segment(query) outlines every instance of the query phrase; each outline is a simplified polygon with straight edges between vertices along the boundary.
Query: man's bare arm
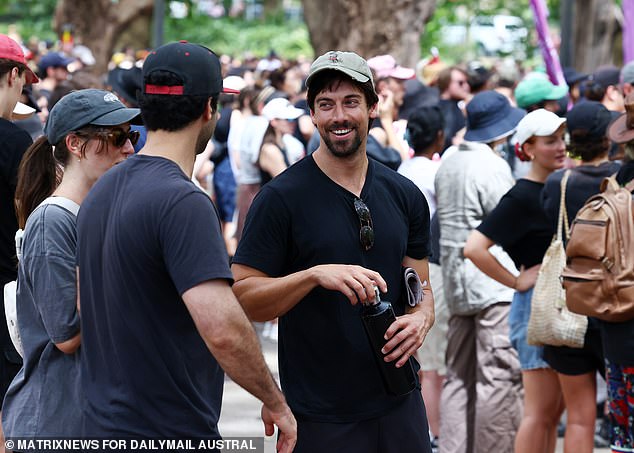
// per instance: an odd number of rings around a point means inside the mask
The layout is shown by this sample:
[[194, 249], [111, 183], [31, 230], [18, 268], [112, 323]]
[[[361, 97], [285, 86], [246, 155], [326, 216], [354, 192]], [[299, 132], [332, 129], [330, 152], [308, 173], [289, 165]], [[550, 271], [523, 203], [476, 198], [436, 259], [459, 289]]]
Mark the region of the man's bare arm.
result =
[[362, 267], [353, 265], [320, 265], [282, 277], [275, 278], [249, 266], [233, 264], [232, 269], [235, 281], [233, 288], [234, 293], [251, 319], [255, 321], [264, 321], [273, 319], [284, 314], [290, 310], [312, 290], [318, 286], [328, 289], [341, 292], [354, 304], [374, 298], [374, 285], [378, 286], [383, 292], [387, 291], [387, 285], [383, 279], [378, 273]]
[[220, 365], [233, 380], [264, 403], [263, 416], [267, 433], [271, 435], [272, 423], [278, 426], [280, 430], [278, 445], [284, 445], [284, 451], [292, 451], [297, 437], [296, 422], [282, 394], [274, 380], [266, 364], [253, 328], [235, 297], [228, 283], [224, 280], [210, 280], [202, 283], [186, 291], [182, 296], [201, 336], [209, 349]]

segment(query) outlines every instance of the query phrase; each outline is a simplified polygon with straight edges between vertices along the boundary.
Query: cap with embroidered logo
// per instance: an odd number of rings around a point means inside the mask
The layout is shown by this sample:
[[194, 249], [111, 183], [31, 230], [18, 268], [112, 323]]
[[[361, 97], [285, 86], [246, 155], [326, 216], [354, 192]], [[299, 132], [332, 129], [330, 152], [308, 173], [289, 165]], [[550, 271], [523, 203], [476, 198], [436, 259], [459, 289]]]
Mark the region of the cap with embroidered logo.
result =
[[312, 63], [306, 82], [307, 87], [310, 87], [310, 81], [314, 75], [324, 70], [334, 70], [342, 72], [357, 82], [364, 83], [370, 80], [374, 88], [374, 84], [371, 71], [365, 59], [353, 52], [335, 51], [330, 51], [319, 57]]
[[49, 112], [44, 131], [50, 144], [56, 144], [70, 132], [78, 130], [87, 125], [108, 126], [114, 126], [130, 122], [139, 115], [140, 110], [136, 108], [128, 108], [119, 100], [115, 94], [108, 91], [95, 89], [86, 89], [71, 92], [60, 99]]

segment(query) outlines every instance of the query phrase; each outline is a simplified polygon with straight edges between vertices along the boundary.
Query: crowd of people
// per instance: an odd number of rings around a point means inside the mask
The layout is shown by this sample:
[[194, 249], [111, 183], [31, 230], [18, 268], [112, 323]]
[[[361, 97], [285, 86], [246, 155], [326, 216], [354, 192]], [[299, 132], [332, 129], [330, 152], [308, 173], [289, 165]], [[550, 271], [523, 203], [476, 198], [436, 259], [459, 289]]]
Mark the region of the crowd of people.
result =
[[[205, 47], [185, 42], [167, 44], [149, 52], [117, 54], [103, 78], [92, 75], [86, 51], [35, 55], [7, 35], [0, 35], [0, 132], [2, 157], [0, 267], [3, 284], [17, 279], [17, 318], [23, 344], [23, 361], [0, 322], [2, 425], [6, 437], [160, 437], [217, 438], [224, 372], [263, 402], [262, 417], [269, 435], [277, 425], [279, 451], [414, 452], [471, 453], [492, 451], [552, 453], [565, 410], [564, 452], [592, 452], [598, 416], [613, 452], [634, 451], [634, 321], [610, 323], [590, 318], [582, 348], [528, 345], [527, 334], [533, 290], [544, 255], [557, 229], [562, 186], [569, 224], [589, 196], [599, 192], [602, 179], [614, 175], [622, 185], [634, 178], [634, 65], [598, 67], [592, 75], [565, 69], [567, 86], [554, 85], [540, 70], [524, 73], [513, 63], [447, 65], [436, 56], [407, 69], [389, 54], [365, 59], [350, 51], [330, 51], [311, 62], [281, 60], [274, 52], [262, 61], [218, 56]], [[399, 368], [411, 364], [418, 373], [415, 392], [395, 396], [386, 391], [360, 317], [360, 305], [374, 303], [376, 287], [398, 316], [385, 335], [384, 360]], [[266, 368], [253, 326], [279, 344], [281, 391]], [[422, 298], [409, 305], [402, 269], [414, 268], [423, 284]], [[607, 381], [607, 404], [597, 403], [597, 380]], [[24, 229], [19, 265], [16, 261], [14, 233]]]

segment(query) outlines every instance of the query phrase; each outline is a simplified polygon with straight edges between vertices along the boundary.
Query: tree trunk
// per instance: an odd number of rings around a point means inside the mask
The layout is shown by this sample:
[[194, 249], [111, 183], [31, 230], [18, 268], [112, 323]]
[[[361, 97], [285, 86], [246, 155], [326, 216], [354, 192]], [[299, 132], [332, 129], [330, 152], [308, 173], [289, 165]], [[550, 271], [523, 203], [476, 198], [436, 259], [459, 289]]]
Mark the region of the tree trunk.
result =
[[591, 73], [600, 65], [613, 64], [620, 59], [614, 55], [614, 44], [620, 31], [620, 26], [617, 20], [618, 8], [613, 1], [597, 0], [586, 0], [575, 2], [576, 13], [574, 29], [574, 65], [578, 70]]
[[343, 50], [354, 51], [366, 58], [384, 54], [391, 54], [401, 65], [414, 68], [420, 57], [420, 37], [426, 23], [435, 9], [437, 0], [303, 0], [304, 16], [316, 57], [330, 50]]
[[92, 50], [96, 61], [93, 71], [97, 74], [104, 74], [107, 70], [107, 66], [121, 33], [136, 19], [141, 15], [151, 14], [154, 0], [59, 0], [55, 11], [54, 26], [59, 34], [65, 24], [71, 24], [75, 38]]

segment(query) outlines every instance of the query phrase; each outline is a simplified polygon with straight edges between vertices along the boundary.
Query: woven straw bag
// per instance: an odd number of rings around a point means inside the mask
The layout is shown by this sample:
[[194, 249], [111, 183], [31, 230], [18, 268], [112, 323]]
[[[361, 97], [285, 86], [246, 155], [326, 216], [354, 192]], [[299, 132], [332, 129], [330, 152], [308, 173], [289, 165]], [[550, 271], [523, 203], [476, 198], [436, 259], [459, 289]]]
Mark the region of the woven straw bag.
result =
[[587, 317], [572, 313], [567, 309], [565, 299], [566, 295], [561, 283], [560, 276], [562, 271], [566, 264], [566, 255], [562, 235], [562, 225], [567, 239], [569, 235], [568, 218], [565, 205], [565, 195], [567, 181], [571, 170], [566, 170], [561, 182], [561, 194], [557, 230], [550, 245], [543, 258], [531, 299], [531, 313], [528, 325], [527, 340], [528, 344], [539, 346], [549, 345], [579, 348], [583, 347], [588, 322]]

